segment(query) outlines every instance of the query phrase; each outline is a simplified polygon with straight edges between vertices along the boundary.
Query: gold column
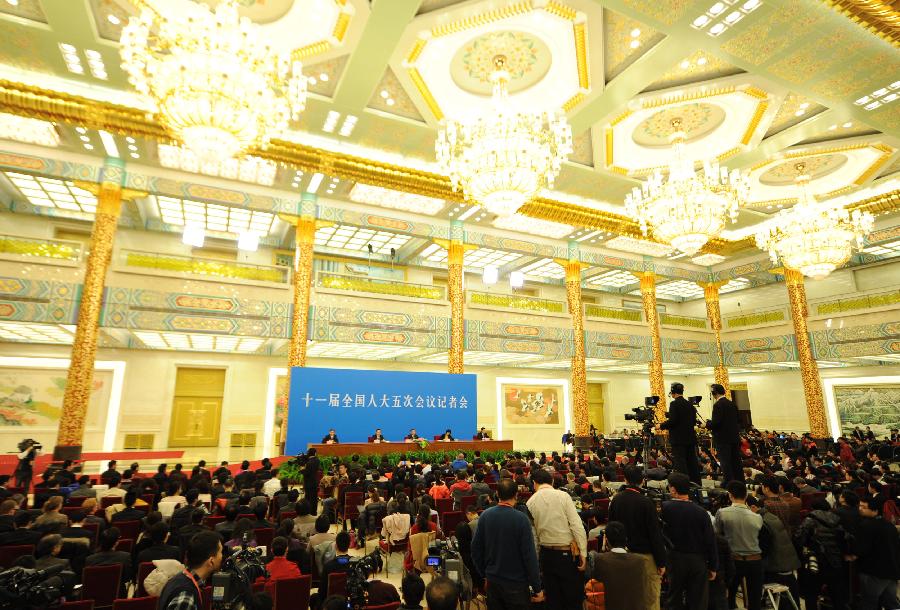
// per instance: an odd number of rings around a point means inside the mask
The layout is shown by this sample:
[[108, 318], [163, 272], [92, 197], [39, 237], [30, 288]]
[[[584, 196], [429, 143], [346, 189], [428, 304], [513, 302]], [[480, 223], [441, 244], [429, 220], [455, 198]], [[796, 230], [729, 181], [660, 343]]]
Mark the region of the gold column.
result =
[[715, 382], [723, 386], [726, 392], [726, 396], [730, 398], [729, 376], [725, 363], [724, 354], [722, 345], [721, 334], [722, 323], [719, 302], [719, 289], [722, 284], [718, 283], [707, 283], [702, 285], [705, 297], [707, 316], [714, 334], [715, 343], [717, 355], [717, 363], [714, 368], [714, 376]]
[[571, 368], [571, 381], [572, 385], [574, 425], [576, 437], [587, 437], [589, 433], [589, 408], [588, 404], [585, 355], [584, 313], [581, 282], [581, 273], [584, 267], [579, 260], [571, 258], [565, 261], [556, 261], [565, 268], [565, 281], [568, 307], [572, 318], [573, 332], [573, 352]]
[[793, 324], [802, 380], [806, 402], [810, 431], [815, 438], [824, 438], [829, 436], [827, 421], [822, 388], [816, 361], [813, 354], [807, 324], [808, 308], [806, 299], [804, 282], [802, 273], [791, 269], [785, 269], [784, 273], [790, 304], [790, 311]]
[[463, 270], [463, 261], [466, 248], [465, 244], [458, 240], [454, 239], [447, 242], [448, 259], [448, 293], [451, 309], [450, 347], [448, 355], [448, 372], [452, 374], [462, 374], [464, 370], [465, 332], [464, 307]]
[[660, 400], [656, 408], [658, 421], [664, 421], [667, 410], [667, 402], [665, 398], [666, 393], [664, 387], [659, 319], [657, 310], [655, 288], [656, 275], [652, 272], [644, 272], [638, 274], [645, 318], [646, 322], [651, 334], [651, 359], [648, 363], [651, 395], [659, 396]]
[[102, 170], [101, 179], [96, 191], [98, 200], [81, 294], [77, 324], [59, 422], [57, 441], [54, 451], [54, 459], [78, 459], [81, 454], [85, 418], [90, 400], [100, 319], [103, 303], [105, 279], [112, 255], [114, 239], [121, 207], [124, 177], [124, 163], [117, 159], [107, 159]]
[[[313, 269], [313, 255], [315, 235], [317, 224], [315, 216], [315, 204], [316, 200], [314, 195], [305, 194], [301, 203], [301, 215], [294, 217], [282, 215], [282, 219], [295, 224], [295, 265], [293, 277], [293, 305], [291, 331], [288, 354], [288, 379], [285, 385], [287, 397], [290, 397], [290, 387], [291, 367], [306, 367], [310, 299]], [[284, 400], [285, 410], [282, 420], [279, 438], [283, 452], [285, 444], [289, 411], [289, 400]]]

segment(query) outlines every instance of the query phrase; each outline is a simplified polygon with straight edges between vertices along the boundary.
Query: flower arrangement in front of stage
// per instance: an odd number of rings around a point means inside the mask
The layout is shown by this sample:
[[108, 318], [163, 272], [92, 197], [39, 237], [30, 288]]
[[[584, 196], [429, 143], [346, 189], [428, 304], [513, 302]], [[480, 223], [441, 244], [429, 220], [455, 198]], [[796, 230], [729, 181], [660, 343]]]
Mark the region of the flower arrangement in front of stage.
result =
[[428, 447], [429, 443], [425, 438], [420, 438], [416, 441], [420, 449], [424, 449]]

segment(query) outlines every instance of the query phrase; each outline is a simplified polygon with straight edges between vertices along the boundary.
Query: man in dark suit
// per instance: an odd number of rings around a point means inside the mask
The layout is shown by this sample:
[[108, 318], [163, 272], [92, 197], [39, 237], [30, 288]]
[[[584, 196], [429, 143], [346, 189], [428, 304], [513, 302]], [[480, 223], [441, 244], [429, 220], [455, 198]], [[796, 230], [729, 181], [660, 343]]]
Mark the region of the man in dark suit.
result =
[[311, 514], [315, 515], [317, 513], [318, 495], [318, 474], [320, 470], [320, 462], [315, 448], [310, 448], [307, 453], [307, 458], [306, 463], [303, 469], [304, 491], [304, 496], [310, 506]]
[[744, 481], [742, 463], [740, 452], [740, 427], [737, 406], [725, 396], [725, 389], [722, 385], [714, 383], [710, 386], [712, 398], [714, 402], [712, 409], [712, 419], [708, 421], [706, 427], [711, 431], [714, 444], [724, 477], [724, 483], [734, 480]]
[[700, 471], [697, 456], [697, 440], [694, 428], [696, 421], [696, 409], [689, 401], [684, 398], [684, 387], [682, 383], [671, 383], [669, 395], [672, 399], [666, 420], [660, 424], [660, 428], [669, 431], [669, 440], [672, 447], [673, 465], [674, 469], [687, 475], [694, 482], [700, 485]]

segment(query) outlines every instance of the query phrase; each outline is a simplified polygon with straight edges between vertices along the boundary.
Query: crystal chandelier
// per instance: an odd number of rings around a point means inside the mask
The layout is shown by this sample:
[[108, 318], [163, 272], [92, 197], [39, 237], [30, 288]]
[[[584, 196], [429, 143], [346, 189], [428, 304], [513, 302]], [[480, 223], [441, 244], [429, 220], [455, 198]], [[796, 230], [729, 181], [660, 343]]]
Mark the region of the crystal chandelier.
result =
[[238, 14], [238, 0], [223, 0], [212, 10], [203, 3], [181, 2], [172, 16], [155, 6], [159, 0], [139, 0], [140, 15], [129, 20], [122, 33], [121, 48], [123, 66], [136, 90], [155, 101], [160, 118], [170, 132], [203, 162], [222, 162], [252, 148], [265, 147], [271, 138], [285, 131], [291, 119], [296, 119], [305, 106], [307, 81], [302, 72], [302, 64], [286, 55], [276, 54], [264, 43], [260, 28]]
[[797, 180], [800, 191], [797, 203], [790, 209], [781, 211], [758, 232], [755, 238], [758, 247], [768, 251], [774, 263], [780, 258], [784, 266], [801, 272], [806, 276], [816, 279], [822, 279], [849, 259], [854, 245], [861, 249], [865, 236], [873, 229], [874, 219], [870, 213], [858, 211], [848, 212], [838, 199], [819, 203], [809, 190], [809, 177], [805, 172], [805, 163], [798, 163], [795, 167], [798, 173]]
[[638, 219], [642, 232], [646, 236], [651, 227], [656, 238], [689, 255], [694, 254], [723, 229], [728, 217], [733, 223], [737, 216], [739, 205], [746, 197], [749, 185], [747, 176], [736, 170], [729, 172], [727, 168], [720, 167], [716, 159], [704, 161], [702, 174], [695, 171], [694, 161], [685, 154], [685, 134], [681, 128], [681, 119], [672, 119], [673, 134], [669, 137], [673, 147], [673, 156], [669, 165], [668, 178], [664, 179], [662, 171], [657, 170], [640, 188], [636, 187], [625, 198], [626, 213]]
[[494, 58], [492, 109], [478, 116], [457, 120], [445, 120], [436, 142], [437, 160], [450, 178], [454, 192], [461, 186], [466, 200], [473, 201], [497, 216], [510, 216], [545, 187], [551, 188], [564, 160], [572, 150], [572, 136], [570, 127], [561, 111], [528, 112], [512, 108], [508, 98], [508, 84], [510, 76], [505, 68], [506, 56], [499, 55]]

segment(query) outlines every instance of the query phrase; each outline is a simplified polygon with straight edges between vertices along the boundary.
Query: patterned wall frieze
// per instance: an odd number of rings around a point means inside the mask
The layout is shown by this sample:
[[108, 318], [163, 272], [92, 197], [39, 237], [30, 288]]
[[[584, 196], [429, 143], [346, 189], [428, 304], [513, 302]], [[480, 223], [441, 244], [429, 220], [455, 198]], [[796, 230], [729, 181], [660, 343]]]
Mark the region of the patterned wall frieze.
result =
[[290, 303], [228, 297], [199, 295], [113, 287], [106, 289], [105, 305], [101, 325], [108, 327], [149, 330], [162, 330], [178, 332], [210, 332], [239, 335], [283, 338], [289, 336]]
[[450, 229], [449, 225], [418, 222], [386, 216], [381, 214], [321, 206], [318, 210], [318, 219], [343, 224], [348, 224], [378, 230], [414, 235], [420, 237], [446, 239], [450, 238]]
[[723, 342], [723, 350], [727, 366], [737, 366], [764, 363], [794, 361], [798, 360], [796, 345], [793, 335], [778, 335], [766, 337], [754, 338]]
[[551, 359], [571, 357], [572, 351], [572, 329], [539, 326], [515, 323], [493, 322], [481, 320], [466, 320], [466, 350], [471, 351], [500, 352], [538, 355]]
[[80, 285], [72, 283], [4, 277], [0, 281], [0, 319], [14, 321], [62, 324], [74, 324], [77, 317], [77, 306], [80, 295]]
[[449, 318], [441, 316], [433, 316], [403, 313], [348, 309], [324, 306], [313, 307], [310, 337], [313, 341], [415, 346], [444, 349], [449, 348]]
[[40, 174], [72, 180], [79, 180], [91, 182], [99, 182], [102, 168], [102, 162], [96, 166], [70, 162], [29, 155], [17, 152], [0, 151], [0, 169], [12, 171], [21, 171]]
[[823, 360], [838, 360], [851, 357], [876, 355], [895, 354], [900, 353], [900, 322], [889, 322], [889, 323], [866, 325], [851, 327], [826, 329], [812, 332], [811, 336], [815, 358]]
[[672, 363], [688, 364], [700, 366], [713, 366], [717, 364], [716, 359], [715, 344], [712, 342], [669, 338], [663, 337], [661, 343], [664, 363]]
[[647, 362], [652, 358], [650, 337], [634, 335], [609, 333], [594, 331], [586, 331], [586, 358], [617, 359], [639, 362]]

